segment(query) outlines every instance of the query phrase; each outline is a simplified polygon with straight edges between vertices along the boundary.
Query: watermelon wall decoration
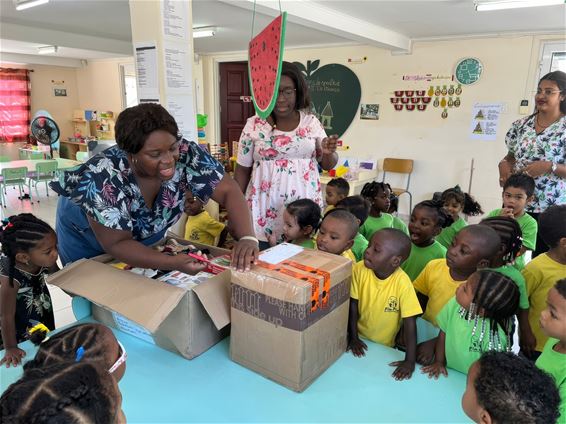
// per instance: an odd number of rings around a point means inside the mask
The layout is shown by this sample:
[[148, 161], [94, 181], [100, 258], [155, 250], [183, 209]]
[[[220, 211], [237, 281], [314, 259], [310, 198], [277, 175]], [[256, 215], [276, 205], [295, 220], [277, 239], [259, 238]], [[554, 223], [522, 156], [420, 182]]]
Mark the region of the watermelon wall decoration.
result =
[[249, 44], [248, 61], [250, 84], [254, 106], [258, 116], [265, 120], [271, 114], [277, 100], [281, 73], [285, 34], [286, 22], [286, 12], [284, 12], [270, 23], [270, 24], [251, 40]]

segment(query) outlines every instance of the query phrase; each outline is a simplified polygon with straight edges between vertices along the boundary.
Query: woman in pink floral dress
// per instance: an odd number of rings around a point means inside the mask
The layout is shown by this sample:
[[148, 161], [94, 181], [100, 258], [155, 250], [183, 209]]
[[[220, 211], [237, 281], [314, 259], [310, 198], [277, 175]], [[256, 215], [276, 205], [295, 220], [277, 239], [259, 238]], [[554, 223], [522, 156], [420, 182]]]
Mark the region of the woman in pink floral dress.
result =
[[284, 61], [277, 102], [271, 115], [266, 121], [255, 115], [248, 119], [240, 137], [235, 178], [245, 195], [252, 214], [253, 223], [256, 237], [260, 240], [260, 248], [268, 248], [268, 239], [280, 240], [283, 232], [282, 216], [286, 205], [296, 199], [309, 198], [323, 206], [318, 163], [325, 170], [333, 168], [338, 160], [336, 149], [338, 135], [328, 137], [316, 116], [310, 113], [310, 100], [305, 79], [295, 65]]

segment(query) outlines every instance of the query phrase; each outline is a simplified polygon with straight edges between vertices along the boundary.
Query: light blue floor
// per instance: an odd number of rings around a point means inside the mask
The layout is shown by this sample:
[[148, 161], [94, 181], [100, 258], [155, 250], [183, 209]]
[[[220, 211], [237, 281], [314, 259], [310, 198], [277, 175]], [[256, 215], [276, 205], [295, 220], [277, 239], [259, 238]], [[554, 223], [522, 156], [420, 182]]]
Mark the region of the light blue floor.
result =
[[[129, 423], [203, 422], [355, 422], [452, 423], [469, 422], [462, 411], [460, 404], [465, 385], [465, 375], [449, 370], [449, 377], [434, 381], [421, 374], [418, 368], [410, 381], [397, 382], [391, 376], [392, 368], [386, 364], [403, 357], [401, 352], [370, 342], [367, 356], [359, 360], [347, 352], [308, 388], [299, 395], [229, 360], [229, 339], [225, 340], [191, 361], [120, 332], [115, 333], [125, 346], [128, 354], [126, 374], [120, 383], [123, 399], [123, 408]], [[0, 370], [0, 390], [3, 391], [21, 375], [21, 367]], [[28, 342], [23, 345], [27, 352], [27, 358], [31, 358], [36, 349]]]

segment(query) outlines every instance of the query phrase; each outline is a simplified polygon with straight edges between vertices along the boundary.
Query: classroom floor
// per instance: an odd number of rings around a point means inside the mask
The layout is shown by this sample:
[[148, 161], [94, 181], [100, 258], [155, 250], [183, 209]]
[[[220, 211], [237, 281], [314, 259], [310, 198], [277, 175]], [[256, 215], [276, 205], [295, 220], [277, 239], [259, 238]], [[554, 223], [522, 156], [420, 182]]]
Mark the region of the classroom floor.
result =
[[[43, 184], [38, 187], [39, 195], [39, 203], [35, 198], [32, 205], [29, 199], [18, 200], [19, 193], [17, 189], [7, 188], [7, 203], [6, 207], [0, 206], [0, 216], [2, 219], [21, 213], [31, 213], [50, 224], [54, 229], [55, 225], [56, 209], [58, 197], [54, 192], [50, 191], [49, 197], [46, 196], [45, 187]], [[49, 290], [51, 294], [54, 308], [55, 322], [57, 327], [65, 326], [76, 321], [71, 306], [71, 297], [66, 294], [57, 287], [49, 286]], [[35, 190], [31, 193], [35, 196]]]

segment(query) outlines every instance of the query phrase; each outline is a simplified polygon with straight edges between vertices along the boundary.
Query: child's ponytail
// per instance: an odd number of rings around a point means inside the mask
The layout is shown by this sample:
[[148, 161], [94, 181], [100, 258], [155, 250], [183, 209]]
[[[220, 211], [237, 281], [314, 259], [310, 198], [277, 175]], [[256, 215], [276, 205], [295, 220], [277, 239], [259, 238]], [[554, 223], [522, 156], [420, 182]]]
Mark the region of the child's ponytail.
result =
[[465, 215], [472, 216], [476, 216], [481, 215], [484, 213], [481, 206], [472, 196], [467, 193], [463, 193], [464, 195], [464, 204], [463, 211], [462, 211]]

